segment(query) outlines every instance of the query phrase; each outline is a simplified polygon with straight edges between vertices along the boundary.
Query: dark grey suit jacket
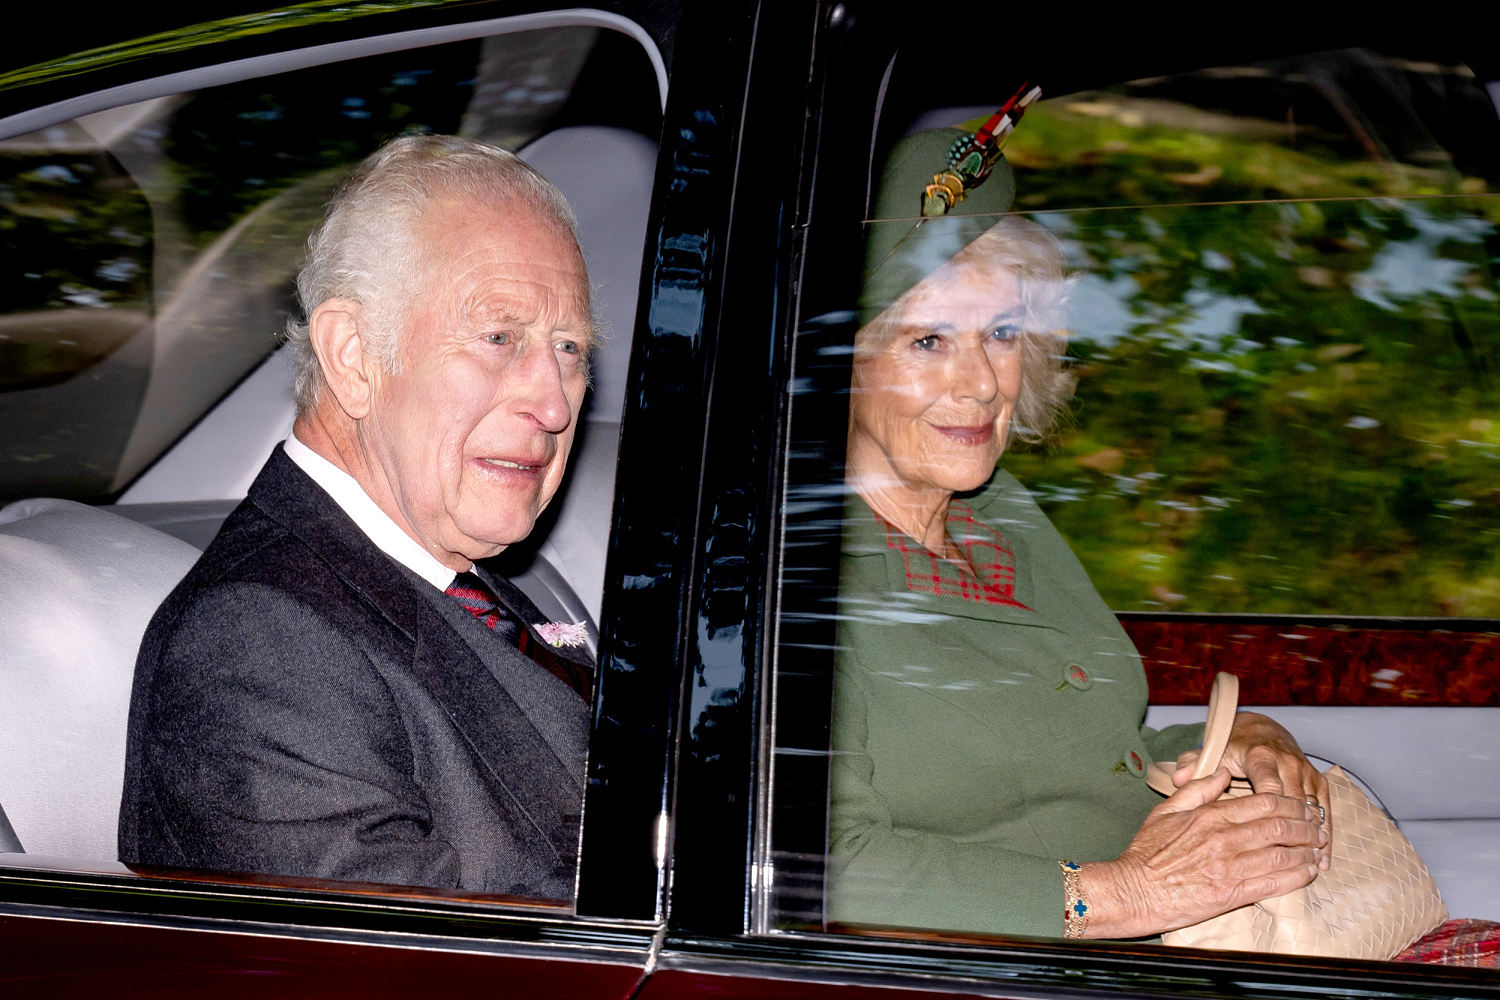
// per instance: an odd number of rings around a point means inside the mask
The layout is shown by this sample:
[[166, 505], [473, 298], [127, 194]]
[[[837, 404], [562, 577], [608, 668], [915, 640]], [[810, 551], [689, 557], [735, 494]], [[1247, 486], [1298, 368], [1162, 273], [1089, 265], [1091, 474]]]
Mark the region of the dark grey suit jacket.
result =
[[[330, 878], [560, 898], [572, 896], [587, 732], [587, 705], [574, 691], [503, 642], [424, 581], [380, 552], [338, 506], [278, 447], [205, 554], [158, 610], [143, 639], [134, 680], [119, 839], [122, 862]], [[489, 578], [500, 597], [528, 624], [543, 620], [530, 601], [503, 580]]]

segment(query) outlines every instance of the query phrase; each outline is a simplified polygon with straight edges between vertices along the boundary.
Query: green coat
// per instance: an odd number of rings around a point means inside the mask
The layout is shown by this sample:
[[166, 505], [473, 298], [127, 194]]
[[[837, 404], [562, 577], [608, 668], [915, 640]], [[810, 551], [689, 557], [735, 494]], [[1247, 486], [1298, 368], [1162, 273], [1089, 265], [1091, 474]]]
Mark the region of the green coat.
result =
[[1111, 860], [1121, 852], [1159, 798], [1141, 776], [1152, 759], [1171, 760], [1201, 740], [1201, 726], [1180, 726], [1157, 732], [1142, 725], [1148, 689], [1138, 653], [1068, 547], [1018, 481], [1002, 470], [979, 493], [950, 506], [948, 532], [968, 553], [980, 579], [967, 578], [880, 519], [857, 497], [849, 504], [843, 542], [833, 744], [828, 915], [833, 920], [967, 931], [1062, 936], [1063, 885], [1056, 859]]

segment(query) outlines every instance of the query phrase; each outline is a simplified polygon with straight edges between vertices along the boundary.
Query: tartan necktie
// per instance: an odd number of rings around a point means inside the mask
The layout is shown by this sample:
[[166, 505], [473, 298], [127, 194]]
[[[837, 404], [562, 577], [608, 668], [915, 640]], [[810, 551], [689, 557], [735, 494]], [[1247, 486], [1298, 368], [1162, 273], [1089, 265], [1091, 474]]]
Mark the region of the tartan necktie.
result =
[[559, 656], [544, 644], [533, 640], [529, 629], [513, 615], [484, 580], [471, 571], [459, 572], [445, 592], [493, 631], [505, 642], [568, 685], [587, 703], [591, 700], [592, 676], [588, 667]]
[[458, 573], [452, 583], [446, 588], [445, 593], [456, 600], [466, 609], [510, 645], [517, 647], [522, 630], [519, 624], [486, 583], [474, 573], [467, 571]]

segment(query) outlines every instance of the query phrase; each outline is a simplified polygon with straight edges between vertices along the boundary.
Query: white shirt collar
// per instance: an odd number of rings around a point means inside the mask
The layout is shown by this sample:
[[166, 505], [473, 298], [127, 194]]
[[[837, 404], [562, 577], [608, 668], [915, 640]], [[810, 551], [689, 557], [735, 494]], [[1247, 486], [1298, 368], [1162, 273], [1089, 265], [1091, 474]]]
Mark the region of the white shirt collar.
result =
[[355, 523], [377, 548], [396, 561], [410, 569], [439, 590], [445, 590], [454, 580], [457, 571], [445, 566], [415, 540], [408, 535], [377, 505], [351, 476], [301, 442], [291, 433], [283, 444], [286, 455], [314, 480]]

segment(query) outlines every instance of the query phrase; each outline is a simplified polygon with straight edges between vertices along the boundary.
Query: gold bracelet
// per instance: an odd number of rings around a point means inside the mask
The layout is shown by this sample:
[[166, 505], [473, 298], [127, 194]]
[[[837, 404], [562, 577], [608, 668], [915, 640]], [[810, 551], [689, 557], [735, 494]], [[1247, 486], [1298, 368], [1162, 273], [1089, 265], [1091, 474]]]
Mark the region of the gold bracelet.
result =
[[1058, 860], [1064, 880], [1064, 938], [1083, 938], [1088, 924], [1091, 908], [1082, 896], [1080, 879], [1081, 865], [1068, 860]]

